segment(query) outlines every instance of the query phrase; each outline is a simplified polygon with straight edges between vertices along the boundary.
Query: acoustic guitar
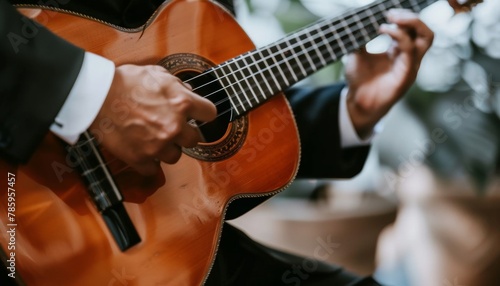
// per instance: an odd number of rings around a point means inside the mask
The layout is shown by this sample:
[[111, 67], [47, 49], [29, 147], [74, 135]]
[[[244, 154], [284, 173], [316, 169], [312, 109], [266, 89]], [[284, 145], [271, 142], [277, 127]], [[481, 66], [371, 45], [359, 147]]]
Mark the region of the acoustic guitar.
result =
[[[126, 29], [83, 15], [47, 6], [17, 7], [56, 34], [80, 47], [114, 61], [116, 65], [131, 63], [140, 65], [159, 64], [191, 85], [199, 95], [207, 97], [217, 105], [218, 118], [210, 124], [199, 124], [207, 142], [186, 150], [176, 165], [162, 164], [162, 173], [153, 178], [141, 176], [99, 147], [97, 143], [105, 128], [84, 133], [76, 146], [66, 146], [52, 135], [47, 135], [28, 164], [18, 166], [0, 160], [0, 238], [2, 261], [6, 264], [9, 277], [22, 285], [197, 285], [204, 283], [212, 267], [228, 205], [236, 199], [272, 196], [286, 188], [295, 177], [299, 163], [300, 145], [294, 119], [288, 104], [281, 91], [327, 65], [356, 50], [375, 37], [388, 9], [402, 7], [418, 11], [436, 1], [424, 0], [401, 0], [377, 1], [332, 19], [324, 19], [267, 46], [256, 49], [230, 13], [217, 3], [207, 0], [167, 0], [142, 28]], [[117, 106], [116, 112], [127, 115], [128, 106]], [[455, 8], [465, 7], [453, 2]]]

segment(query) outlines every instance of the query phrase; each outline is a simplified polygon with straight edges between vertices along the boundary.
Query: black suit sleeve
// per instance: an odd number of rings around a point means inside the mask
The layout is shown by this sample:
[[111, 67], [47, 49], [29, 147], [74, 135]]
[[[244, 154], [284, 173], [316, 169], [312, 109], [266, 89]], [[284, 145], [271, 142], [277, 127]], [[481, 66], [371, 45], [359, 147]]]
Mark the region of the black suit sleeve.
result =
[[[340, 94], [344, 84], [338, 84], [320, 88], [293, 88], [287, 91], [286, 95], [292, 107], [297, 122], [301, 145], [301, 160], [297, 178], [351, 178], [362, 170], [369, 151], [369, 146], [341, 149], [339, 125], [339, 110]], [[226, 212], [226, 219], [235, 219], [269, 198], [270, 197], [259, 197], [233, 201]]]
[[59, 38], [44, 28], [23, 17], [6, 1], [0, 0], [0, 155], [14, 162], [26, 162], [46, 133], [63, 104], [73, 85], [79, 73], [83, 60], [84, 51]]
[[296, 118], [301, 141], [301, 159], [298, 176], [300, 178], [349, 178], [354, 176], [361, 171], [369, 151], [369, 146], [341, 149], [339, 125], [339, 105], [341, 89], [345, 86], [342, 84], [338, 84], [319, 88], [295, 88], [291, 89], [286, 93], [291, 105]]

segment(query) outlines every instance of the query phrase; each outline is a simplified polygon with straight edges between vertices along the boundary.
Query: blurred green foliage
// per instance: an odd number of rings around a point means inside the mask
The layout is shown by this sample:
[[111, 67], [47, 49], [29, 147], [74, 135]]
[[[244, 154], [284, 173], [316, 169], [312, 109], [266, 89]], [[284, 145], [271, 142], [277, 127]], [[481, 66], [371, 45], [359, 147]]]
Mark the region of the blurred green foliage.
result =
[[[430, 135], [434, 129], [439, 128], [443, 129], [448, 139], [428, 154], [424, 162], [438, 175], [444, 179], [453, 180], [459, 177], [469, 179], [476, 187], [478, 192], [485, 192], [493, 178], [497, 177], [500, 158], [500, 125], [498, 114], [500, 114], [500, 99], [496, 98], [500, 93], [500, 60], [494, 59], [486, 54], [470, 40], [471, 52], [470, 58], [460, 58], [454, 72], [460, 72], [462, 79], [448, 87], [446, 91], [434, 92], [426, 90], [425, 86], [416, 85], [410, 91], [404, 102], [416, 116]], [[315, 21], [321, 17], [307, 9], [304, 1], [314, 0], [274, 0], [279, 2], [279, 7], [272, 14], [279, 22], [284, 33], [290, 33]], [[477, 103], [478, 91], [472, 87], [474, 79], [468, 78], [462, 71], [467, 62], [476, 64], [484, 70], [487, 78], [483, 79], [488, 88], [487, 99], [482, 102], [483, 107], [471, 104], [473, 97]], [[343, 78], [343, 66], [341, 61], [331, 65], [307, 79], [308, 84], [319, 85], [327, 84]], [[262, 0], [241, 0], [247, 7], [250, 13], [260, 13], [259, 9], [265, 9]], [[356, 1], [331, 0], [332, 4], [344, 9], [354, 6]], [[411, 130], [406, 126], [399, 126], [402, 136], [411, 136]], [[451, 45], [448, 52], [451, 56], [457, 48], [462, 48]], [[436, 65], [443, 64], [438, 62], [429, 61], [425, 64]], [[468, 29], [469, 38], [472, 38], [472, 29]], [[427, 70], [434, 70], [432, 65]]]

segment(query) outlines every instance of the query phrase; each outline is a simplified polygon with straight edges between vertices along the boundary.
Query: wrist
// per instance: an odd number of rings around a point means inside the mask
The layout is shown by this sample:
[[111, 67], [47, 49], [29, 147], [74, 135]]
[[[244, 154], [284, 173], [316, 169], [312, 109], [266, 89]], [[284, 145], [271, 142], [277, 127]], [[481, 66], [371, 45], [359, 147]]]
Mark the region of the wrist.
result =
[[79, 74], [64, 104], [55, 119], [55, 123], [51, 125], [50, 130], [56, 135], [68, 143], [73, 144], [77, 141], [81, 133], [87, 130], [97, 115], [105, 99], [111, 83], [114, 73], [114, 63], [104, 58], [86, 51], [84, 58]]
[[360, 100], [355, 97], [349, 93], [347, 97], [346, 104], [349, 115], [353, 126], [356, 132], [361, 140], [367, 138], [371, 136], [376, 125], [379, 121], [385, 114], [387, 111], [375, 107], [373, 102], [370, 102], [366, 100]]

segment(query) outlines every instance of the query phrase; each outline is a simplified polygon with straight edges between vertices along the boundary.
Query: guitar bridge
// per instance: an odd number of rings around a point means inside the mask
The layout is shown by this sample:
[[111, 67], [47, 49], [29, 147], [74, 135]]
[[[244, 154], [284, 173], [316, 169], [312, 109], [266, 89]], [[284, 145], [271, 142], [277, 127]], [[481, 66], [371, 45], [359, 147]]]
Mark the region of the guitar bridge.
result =
[[137, 244], [141, 241], [140, 237], [127, 212], [122, 202], [123, 198], [108, 169], [94, 141], [93, 137], [89, 132], [85, 132], [74, 146], [68, 146], [66, 151], [73, 157], [77, 163], [77, 167], [86, 186], [88, 192], [98, 211], [100, 212], [107, 227], [121, 251], [124, 251]]

